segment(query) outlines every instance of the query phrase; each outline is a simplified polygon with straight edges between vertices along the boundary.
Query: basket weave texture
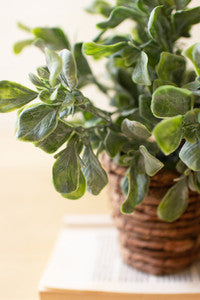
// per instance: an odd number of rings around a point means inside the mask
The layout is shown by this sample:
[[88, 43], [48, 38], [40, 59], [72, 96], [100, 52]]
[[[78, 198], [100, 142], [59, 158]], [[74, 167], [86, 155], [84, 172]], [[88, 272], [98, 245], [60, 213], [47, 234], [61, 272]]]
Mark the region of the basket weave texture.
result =
[[120, 208], [122, 203], [125, 199], [120, 187], [122, 179], [126, 172], [126, 168], [117, 166], [108, 156], [103, 156], [103, 163], [109, 174], [109, 189], [112, 206], [112, 214], [115, 224], [118, 229], [122, 257], [125, 263], [144, 272], [156, 275], [162, 275], [175, 273], [186, 268], [199, 259], [200, 259], [200, 195], [190, 191], [189, 203], [188, 207], [184, 214], [176, 221], [171, 223], [164, 222], [157, 217], [157, 207], [169, 188], [174, 184], [174, 180], [179, 174], [173, 171], [161, 171], [151, 178], [149, 191], [142, 204], [136, 207], [133, 215], [125, 215], [121, 213]]

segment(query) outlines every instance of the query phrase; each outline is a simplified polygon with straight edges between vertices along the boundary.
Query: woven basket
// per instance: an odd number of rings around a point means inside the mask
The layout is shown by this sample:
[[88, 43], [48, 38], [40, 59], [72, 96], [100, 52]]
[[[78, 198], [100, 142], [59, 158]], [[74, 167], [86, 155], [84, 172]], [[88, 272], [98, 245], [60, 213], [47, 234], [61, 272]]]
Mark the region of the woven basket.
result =
[[170, 274], [184, 269], [200, 258], [200, 195], [190, 191], [189, 205], [185, 213], [176, 221], [172, 223], [168, 223], [160, 220], [157, 216], [157, 207], [163, 197], [167, 191], [174, 183], [174, 179], [178, 174], [172, 171], [161, 171], [151, 179], [149, 191], [142, 204], [136, 207], [133, 215], [123, 215], [120, 211], [121, 204], [125, 199], [120, 188], [121, 181], [126, 172], [126, 168], [118, 166], [105, 155], [103, 162], [109, 174], [109, 178], [110, 194], [112, 206], [112, 213], [114, 220], [119, 232], [119, 239], [121, 247], [121, 252], [124, 262], [135, 268], [150, 274], [159, 275]]

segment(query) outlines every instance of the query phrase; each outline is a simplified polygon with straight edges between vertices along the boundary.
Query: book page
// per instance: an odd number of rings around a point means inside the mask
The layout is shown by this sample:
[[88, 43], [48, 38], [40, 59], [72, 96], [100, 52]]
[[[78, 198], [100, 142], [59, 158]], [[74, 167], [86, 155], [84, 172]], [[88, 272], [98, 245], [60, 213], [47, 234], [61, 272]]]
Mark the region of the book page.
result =
[[100, 219], [95, 225], [95, 221], [93, 224], [87, 219], [86, 224], [79, 222], [72, 222], [63, 228], [60, 234], [48, 266], [41, 282], [41, 286], [45, 288], [60, 290], [100, 291], [128, 293], [158, 293], [162, 294], [169, 293], [200, 293], [200, 261], [183, 272], [174, 275], [160, 276], [149, 275], [134, 269], [123, 263], [121, 258], [117, 235], [117, 231], [108, 221], [108, 226], [100, 226]]

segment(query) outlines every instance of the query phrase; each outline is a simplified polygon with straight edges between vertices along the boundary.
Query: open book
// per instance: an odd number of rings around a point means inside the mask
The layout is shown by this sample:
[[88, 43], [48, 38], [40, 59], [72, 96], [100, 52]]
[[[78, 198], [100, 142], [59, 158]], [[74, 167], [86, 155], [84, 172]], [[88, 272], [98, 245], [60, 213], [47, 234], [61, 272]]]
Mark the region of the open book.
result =
[[159, 276], [149, 275], [133, 269], [122, 262], [117, 237], [117, 230], [113, 227], [111, 219], [107, 216], [71, 216], [65, 218], [64, 223], [64, 227], [61, 231], [51, 258], [39, 286], [41, 300], [83, 300], [90, 299], [98, 300], [103, 299], [108, 300], [124, 299], [141, 300], [148, 299], [169, 300], [173, 299], [190, 300], [196, 299], [200, 300], [200, 262], [185, 271], [175, 275]]

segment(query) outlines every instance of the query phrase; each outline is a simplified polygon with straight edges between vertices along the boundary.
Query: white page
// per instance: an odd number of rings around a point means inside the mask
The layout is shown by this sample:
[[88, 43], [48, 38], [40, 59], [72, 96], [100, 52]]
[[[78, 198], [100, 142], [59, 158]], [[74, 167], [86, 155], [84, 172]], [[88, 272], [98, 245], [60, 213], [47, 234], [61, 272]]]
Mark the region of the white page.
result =
[[[101, 218], [98, 217], [96, 224], [94, 216], [87, 216], [85, 223], [83, 217], [78, 221], [77, 217], [71, 217], [70, 224], [63, 229], [60, 234], [48, 266], [41, 282], [43, 288], [63, 290], [82, 290], [116, 292], [127, 293], [169, 293], [200, 293], [200, 261], [185, 271], [175, 275], [159, 276], [148, 275], [132, 268], [123, 263], [120, 255], [117, 237], [117, 230], [111, 224], [108, 218], [103, 217], [103, 226], [101, 226]], [[107, 227], [105, 222], [107, 220]]]

